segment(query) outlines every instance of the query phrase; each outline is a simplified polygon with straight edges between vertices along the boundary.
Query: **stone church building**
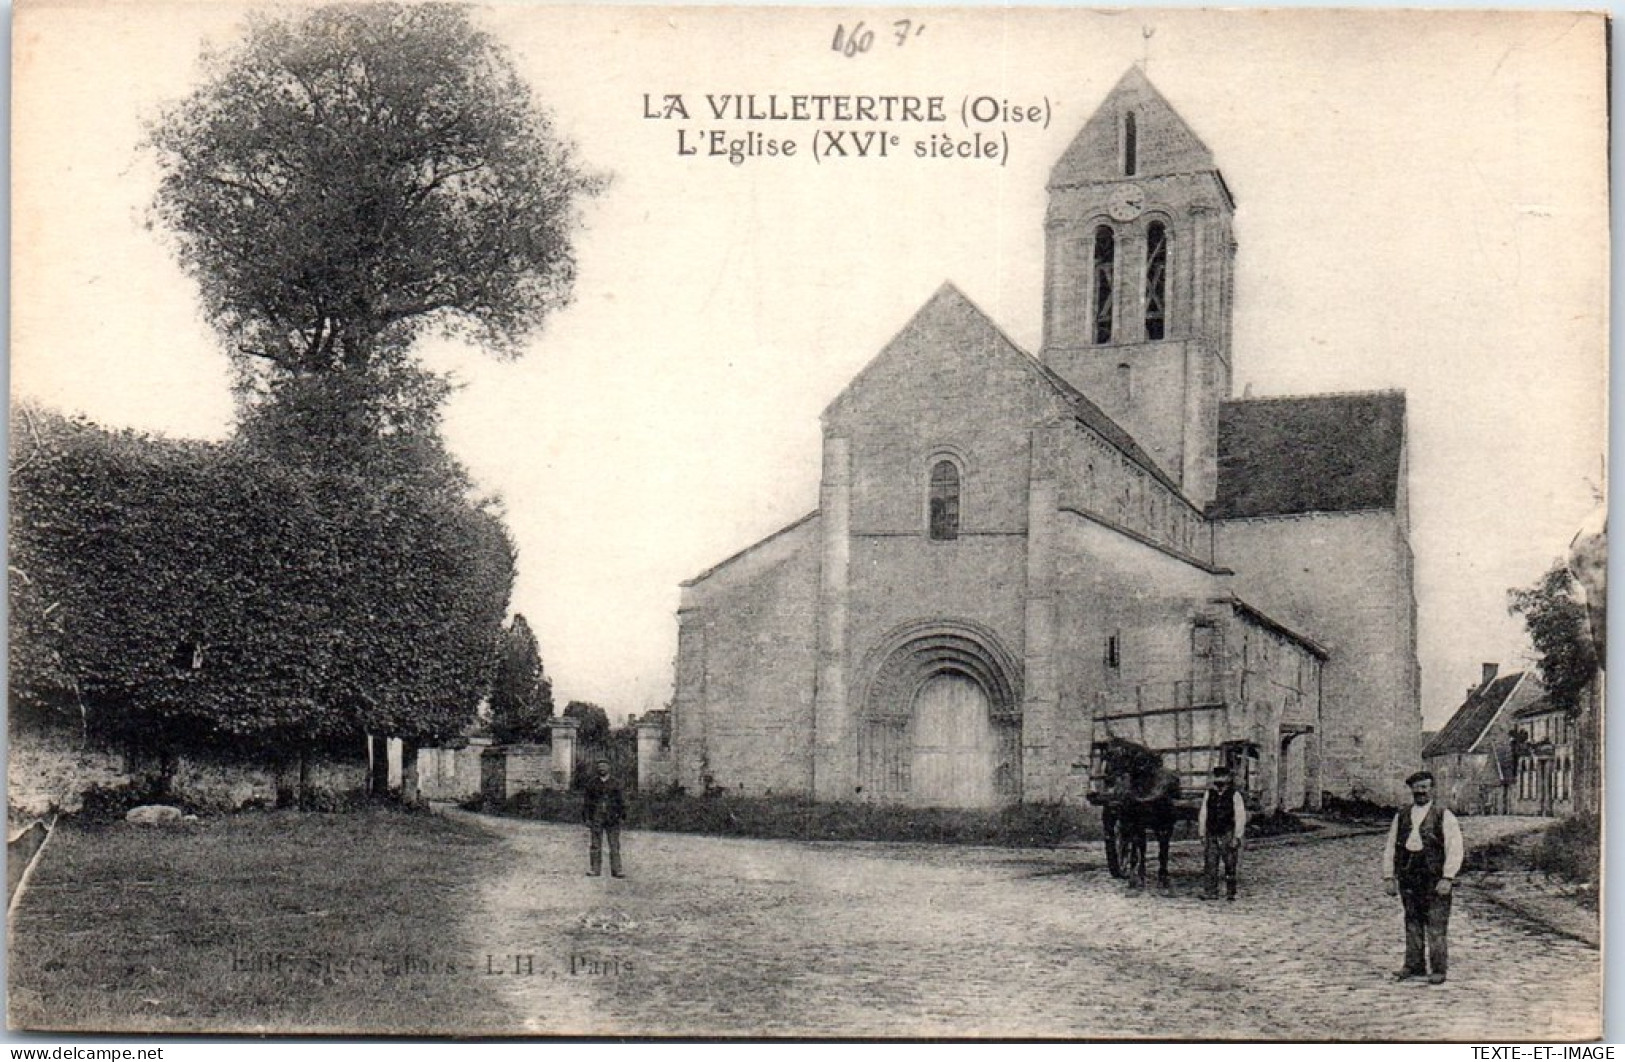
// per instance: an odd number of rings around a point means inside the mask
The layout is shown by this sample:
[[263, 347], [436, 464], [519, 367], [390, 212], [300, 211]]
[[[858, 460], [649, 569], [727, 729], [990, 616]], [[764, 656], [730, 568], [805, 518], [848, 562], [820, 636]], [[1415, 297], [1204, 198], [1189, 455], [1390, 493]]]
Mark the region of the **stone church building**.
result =
[[1401, 392], [1233, 398], [1234, 199], [1210, 152], [1137, 67], [1127, 72], [1055, 165], [1048, 184], [1043, 341], [1036, 358], [1018, 347], [962, 293], [946, 284], [823, 412], [823, 476], [817, 510], [683, 584], [671, 738], [677, 783], [687, 788], [962, 807], [1085, 798], [1090, 747], [1127, 717], [1190, 778], [1203, 779], [1223, 741], [1251, 743], [1248, 789], [1265, 809], [1317, 806], [1322, 793], [1400, 801], [1404, 775], [1419, 765], [1419, 671], [1407, 509], [1405, 403]]

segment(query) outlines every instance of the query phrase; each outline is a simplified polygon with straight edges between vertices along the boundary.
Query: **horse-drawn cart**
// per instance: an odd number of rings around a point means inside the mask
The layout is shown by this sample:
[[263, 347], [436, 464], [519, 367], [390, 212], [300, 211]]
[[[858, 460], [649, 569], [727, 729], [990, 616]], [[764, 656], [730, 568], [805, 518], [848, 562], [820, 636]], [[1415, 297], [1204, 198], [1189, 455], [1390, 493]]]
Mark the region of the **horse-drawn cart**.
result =
[[1256, 804], [1254, 764], [1259, 756], [1255, 742], [1237, 735], [1241, 728], [1232, 726], [1229, 704], [1220, 696], [1202, 696], [1188, 683], [1173, 684], [1173, 706], [1143, 707], [1109, 709], [1103, 706], [1094, 719], [1089, 763], [1074, 765], [1074, 771], [1089, 773], [1089, 802], [1101, 808], [1108, 867], [1113, 877], [1128, 878], [1132, 886], [1145, 884], [1146, 832], [1156, 835], [1159, 847], [1159, 882], [1168, 885], [1168, 846], [1177, 823], [1196, 820], [1202, 795], [1211, 783], [1214, 767], [1229, 767], [1235, 784], [1250, 804]]

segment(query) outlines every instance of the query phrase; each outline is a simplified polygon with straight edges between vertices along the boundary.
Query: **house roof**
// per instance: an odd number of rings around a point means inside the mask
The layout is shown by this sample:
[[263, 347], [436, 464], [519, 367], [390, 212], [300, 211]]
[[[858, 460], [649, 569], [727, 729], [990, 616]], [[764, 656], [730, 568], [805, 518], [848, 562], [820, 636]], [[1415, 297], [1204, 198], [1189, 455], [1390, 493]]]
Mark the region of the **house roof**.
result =
[[1514, 713], [1513, 718], [1521, 720], [1547, 714], [1561, 710], [1548, 696], [1543, 696], [1532, 703]]
[[1524, 676], [1521, 671], [1498, 678], [1474, 690], [1422, 752], [1423, 759], [1435, 756], [1470, 752], [1487, 729]]
[[1218, 434], [1218, 480], [1216, 497], [1207, 512], [1212, 518], [1223, 519], [1396, 508], [1405, 434], [1405, 397], [1401, 391], [1234, 400], [1221, 403]]
[[691, 578], [683, 581], [678, 585], [685, 588], [698, 584], [719, 571], [769, 543], [793, 531], [820, 515], [820, 510], [816, 509], [736, 552]]
[[1330, 659], [1330, 653], [1323, 645], [1283, 624], [1238, 597], [1231, 595], [1227, 600], [1235, 610], [1257, 624], [1265, 627], [1305, 648], [1322, 661]]

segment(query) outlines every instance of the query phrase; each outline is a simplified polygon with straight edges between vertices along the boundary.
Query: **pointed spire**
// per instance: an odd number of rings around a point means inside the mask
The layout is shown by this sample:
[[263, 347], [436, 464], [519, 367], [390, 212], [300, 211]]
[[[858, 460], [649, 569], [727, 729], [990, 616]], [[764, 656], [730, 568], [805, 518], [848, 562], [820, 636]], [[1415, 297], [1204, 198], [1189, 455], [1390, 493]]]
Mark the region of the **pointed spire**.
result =
[[1138, 65], [1129, 67], [1053, 168], [1048, 187], [1052, 189], [1078, 184], [1217, 170], [1210, 151], [1167, 102]]

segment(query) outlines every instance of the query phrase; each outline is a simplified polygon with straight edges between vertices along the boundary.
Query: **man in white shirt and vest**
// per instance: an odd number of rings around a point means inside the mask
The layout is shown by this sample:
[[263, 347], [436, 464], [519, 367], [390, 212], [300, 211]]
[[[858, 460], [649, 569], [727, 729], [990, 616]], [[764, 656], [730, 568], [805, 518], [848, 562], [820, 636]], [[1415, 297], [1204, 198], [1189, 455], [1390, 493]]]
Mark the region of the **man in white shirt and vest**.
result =
[[1220, 766], [1213, 769], [1213, 783], [1205, 793], [1198, 813], [1198, 835], [1204, 842], [1204, 900], [1212, 900], [1218, 897], [1218, 868], [1221, 857], [1224, 865], [1228, 900], [1235, 901], [1237, 889], [1237, 864], [1247, 822], [1247, 813], [1243, 795], [1233, 788], [1230, 769]]
[[1451, 811], [1433, 803], [1434, 775], [1421, 770], [1405, 779], [1413, 797], [1413, 806], [1396, 814], [1387, 837], [1383, 855], [1383, 875], [1387, 894], [1401, 897], [1406, 937], [1405, 967], [1394, 974], [1397, 980], [1425, 977], [1432, 985], [1445, 982], [1448, 962], [1447, 933], [1454, 879], [1462, 866], [1464, 850], [1459, 824]]

